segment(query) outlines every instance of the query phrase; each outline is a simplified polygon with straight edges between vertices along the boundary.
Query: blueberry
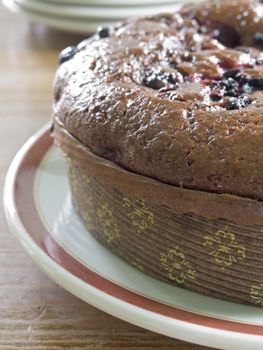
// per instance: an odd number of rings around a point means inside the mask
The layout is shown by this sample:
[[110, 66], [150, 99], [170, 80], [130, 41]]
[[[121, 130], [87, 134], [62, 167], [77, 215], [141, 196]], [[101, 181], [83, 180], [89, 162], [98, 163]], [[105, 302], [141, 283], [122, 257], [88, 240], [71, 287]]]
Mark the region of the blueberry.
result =
[[259, 46], [262, 47], [263, 45], [263, 32], [256, 32], [253, 37], [253, 43], [255, 46]]
[[166, 72], [153, 71], [151, 72], [146, 74], [142, 81], [143, 85], [144, 85], [150, 88], [158, 90], [169, 84], [175, 85], [178, 83], [177, 82], [174, 78], [174, 77], [172, 73]]
[[241, 73], [239, 69], [231, 69], [233, 70], [229, 70], [227, 71], [223, 74], [224, 78], [231, 78], [236, 79], [240, 77], [241, 75]]
[[106, 38], [110, 36], [110, 29], [107, 27], [98, 27], [97, 32], [97, 33], [99, 37], [99, 38], [103, 39], [101, 38]]
[[165, 86], [165, 84], [163, 80], [161, 78], [154, 74], [151, 75], [147, 77], [144, 77], [142, 82], [143, 84], [144, 85], [150, 88], [158, 90]]
[[255, 77], [247, 76], [243, 76], [241, 80], [242, 84], [246, 84], [254, 88], [259, 90], [263, 89], [263, 78], [261, 77]]
[[233, 110], [243, 108], [251, 104], [252, 100], [247, 96], [241, 96], [237, 97], [232, 97], [226, 102], [225, 107], [228, 110]]
[[263, 58], [259, 58], [256, 60], [256, 64], [259, 65], [263, 65]]
[[247, 84], [243, 84], [241, 88], [241, 91], [244, 93], [251, 93], [253, 91], [253, 87], [251, 85]]
[[78, 51], [76, 47], [75, 46], [71, 46], [66, 48], [60, 53], [59, 58], [59, 64], [61, 64], [69, 60], [74, 57], [74, 56]]
[[177, 82], [174, 78], [174, 77], [172, 73], [165, 73], [164, 72], [163, 77], [168, 83], [172, 84], [176, 84]]
[[223, 90], [225, 96], [235, 96], [239, 94], [239, 83], [235, 80], [232, 78], [230, 77], [222, 80], [216, 81], [212, 84], [212, 89], [215, 88], [219, 88]]
[[216, 25], [216, 27], [213, 34], [216, 39], [225, 46], [228, 47], [233, 48], [240, 45], [241, 39], [240, 41], [240, 36], [236, 30], [232, 27], [221, 22], [217, 22]]
[[223, 87], [225, 87], [227, 91], [228, 90], [229, 90], [237, 86], [237, 83], [233, 78], [229, 77], [229, 78], [217, 81], [216, 84], [217, 85]]
[[193, 57], [190, 53], [186, 51], [181, 57], [182, 61], [187, 62], [193, 62], [194, 58]]
[[169, 62], [169, 66], [174, 69], [177, 69], [178, 64], [174, 62]]

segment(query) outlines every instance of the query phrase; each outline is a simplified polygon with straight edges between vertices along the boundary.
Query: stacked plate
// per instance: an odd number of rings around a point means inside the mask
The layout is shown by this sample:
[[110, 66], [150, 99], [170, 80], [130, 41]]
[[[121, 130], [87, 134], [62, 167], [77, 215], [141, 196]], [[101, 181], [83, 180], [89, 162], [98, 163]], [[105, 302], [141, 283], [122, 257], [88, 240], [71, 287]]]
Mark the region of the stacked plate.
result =
[[129, 17], [146, 15], [150, 15], [159, 12], [167, 12], [175, 10], [181, 3], [194, 2], [190, 0], [3, 0], [3, 3], [10, 9], [15, 12], [23, 13], [28, 16], [32, 20], [58, 29], [86, 34], [95, 31], [98, 26], [110, 26], [117, 22], [125, 19]]

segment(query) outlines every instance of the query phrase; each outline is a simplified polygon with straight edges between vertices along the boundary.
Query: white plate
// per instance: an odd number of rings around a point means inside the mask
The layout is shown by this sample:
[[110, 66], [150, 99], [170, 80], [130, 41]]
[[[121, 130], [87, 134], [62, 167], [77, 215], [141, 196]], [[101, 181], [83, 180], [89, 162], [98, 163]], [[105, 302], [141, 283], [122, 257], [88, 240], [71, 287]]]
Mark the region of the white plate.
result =
[[4, 204], [7, 220], [11, 229], [18, 238], [27, 252], [43, 271], [47, 273], [51, 278], [73, 294], [104, 311], [129, 322], [162, 334], [192, 342], [222, 349], [237, 350], [257, 350], [263, 348], [263, 312], [260, 308], [223, 301], [205, 296], [163, 283], [148, 276], [133, 268], [111, 253], [95, 240], [83, 226], [71, 205], [68, 181], [66, 176], [67, 164], [53, 145], [47, 126], [28, 141], [17, 154], [8, 172], [4, 190]]
[[44, 15], [38, 12], [28, 10], [20, 6], [13, 0], [2, 0], [3, 4], [8, 7], [11, 11], [25, 15], [34, 22], [43, 24], [56, 29], [62, 30], [68, 32], [74, 32], [84, 34], [89, 34], [95, 32], [99, 26], [110, 26], [115, 25], [116, 21], [89, 19], [90, 20], [84, 19], [77, 19], [59, 18], [55, 16], [48, 15]]
[[178, 2], [175, 0], [173, 5], [169, 4], [154, 5], [148, 6], [135, 6], [127, 8], [128, 7], [109, 7], [87, 6], [67, 5], [57, 4], [53, 4], [45, 2], [41, 0], [14, 0], [17, 4], [25, 9], [32, 11], [36, 11], [44, 15], [50, 15], [58, 17], [71, 18], [73, 19], [77, 17], [80, 18], [85, 18], [89, 19], [94, 18], [98, 18], [106, 20], [121, 20], [126, 18], [146, 15], [150, 15], [161, 12], [170, 12], [175, 11], [178, 7]]
[[[136, 6], [157, 4], [170, 3], [170, 4], [175, 2], [175, 0], [39, 0], [42, 1], [46, 1], [44, 2], [55, 4], [53, 3], [64, 4], [69, 4], [82, 5], [86, 5], [91, 6], [89, 5], [100, 6]], [[184, 0], [181, 1], [184, 2]]]

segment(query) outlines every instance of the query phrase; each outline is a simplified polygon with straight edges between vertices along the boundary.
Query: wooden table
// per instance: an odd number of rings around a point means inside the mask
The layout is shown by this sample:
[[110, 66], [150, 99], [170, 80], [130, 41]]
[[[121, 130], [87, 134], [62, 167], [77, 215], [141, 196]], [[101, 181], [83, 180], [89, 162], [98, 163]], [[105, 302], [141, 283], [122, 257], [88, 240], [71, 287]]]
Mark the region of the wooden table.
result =
[[[0, 210], [0, 346], [0, 350], [20, 349], [24, 350], [95, 349], [131, 349], [165, 349], [194, 350], [207, 348], [179, 341], [153, 333], [126, 323], [108, 315], [84, 303], [61, 288], [38, 270], [10, 233], [5, 222], [3, 210]], [[56, 69], [58, 52], [64, 47], [82, 40], [80, 36], [62, 33], [37, 25], [28, 24], [25, 18], [12, 14], [0, 4], [0, 128], [1, 132], [0, 163], [0, 182], [2, 186], [8, 166], [16, 152], [27, 138], [51, 118], [51, 88], [53, 76]]]

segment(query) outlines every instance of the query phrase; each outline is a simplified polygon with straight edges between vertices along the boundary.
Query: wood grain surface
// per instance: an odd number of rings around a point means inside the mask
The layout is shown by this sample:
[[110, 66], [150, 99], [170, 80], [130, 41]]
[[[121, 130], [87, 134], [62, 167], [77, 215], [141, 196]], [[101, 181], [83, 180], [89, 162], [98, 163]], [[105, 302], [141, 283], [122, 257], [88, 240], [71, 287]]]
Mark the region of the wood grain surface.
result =
[[[18, 349], [29, 350], [90, 349], [127, 349], [131, 350], [144, 349], [158, 349], [199, 350], [208, 348], [187, 343], [159, 335], [121, 321], [102, 312], [82, 302], [58, 286], [38, 270], [9, 231], [5, 222], [1, 200], [0, 222], [0, 350]], [[78, 42], [82, 37], [76, 35], [61, 33], [46, 28], [40, 25], [29, 24], [25, 18], [10, 13], [0, 3], [0, 128], [1, 132], [0, 163], [0, 182], [2, 187], [8, 166], [16, 152], [27, 138], [51, 118], [51, 89], [53, 76], [56, 69], [58, 52], [65, 46]]]

